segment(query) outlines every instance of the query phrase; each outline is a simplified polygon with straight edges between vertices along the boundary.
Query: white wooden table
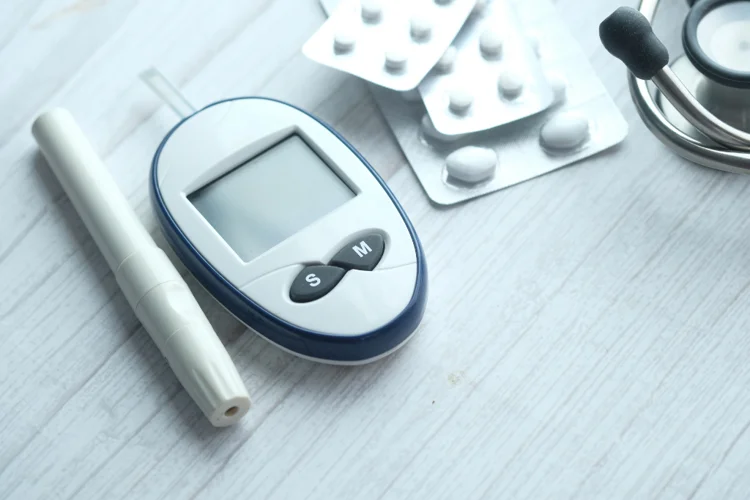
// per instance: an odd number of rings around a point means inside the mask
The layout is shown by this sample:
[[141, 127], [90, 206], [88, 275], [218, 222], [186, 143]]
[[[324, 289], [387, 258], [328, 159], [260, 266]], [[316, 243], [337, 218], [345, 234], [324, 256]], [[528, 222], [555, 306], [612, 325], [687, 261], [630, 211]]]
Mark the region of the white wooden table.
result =
[[[324, 17], [315, 0], [5, 0], [0, 3], [0, 459], [0, 498], [215, 498], [644, 499], [648, 498], [747, 499], [750, 493], [750, 178], [706, 170], [680, 161], [652, 137], [638, 119], [625, 88], [624, 71], [597, 43], [597, 25], [620, 0], [558, 0], [563, 15], [632, 125], [626, 144], [601, 157], [448, 210], [430, 206], [362, 83], [307, 61], [299, 50]], [[254, 407], [239, 427], [214, 430], [186, 395], [128, 307], [100, 253], [36, 149], [28, 126], [41, 109], [62, 104], [76, 115], [137, 212], [164, 248], [148, 199], [146, 180], [152, 154], [176, 117], [137, 80], [137, 73], [153, 63], [174, 80], [197, 105], [232, 96], [260, 94], [288, 100], [332, 122], [382, 172], [412, 218], [426, 248], [431, 283], [428, 310], [417, 337], [397, 355], [363, 368], [335, 368], [295, 359], [248, 332], [189, 280], [253, 394]], [[676, 49], [685, 2], [670, 2], [659, 29]]]

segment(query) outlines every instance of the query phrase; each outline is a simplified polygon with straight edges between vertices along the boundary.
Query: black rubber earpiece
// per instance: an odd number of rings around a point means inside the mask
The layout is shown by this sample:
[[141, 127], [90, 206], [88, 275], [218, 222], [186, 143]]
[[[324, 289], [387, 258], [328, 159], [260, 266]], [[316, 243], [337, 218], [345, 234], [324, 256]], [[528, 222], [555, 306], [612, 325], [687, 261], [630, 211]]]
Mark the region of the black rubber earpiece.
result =
[[648, 20], [637, 10], [627, 7], [620, 7], [602, 22], [599, 29], [600, 38], [605, 48], [613, 55], [622, 61], [636, 77], [646, 80], [650, 79], [669, 63], [669, 54], [666, 48], [655, 34]]

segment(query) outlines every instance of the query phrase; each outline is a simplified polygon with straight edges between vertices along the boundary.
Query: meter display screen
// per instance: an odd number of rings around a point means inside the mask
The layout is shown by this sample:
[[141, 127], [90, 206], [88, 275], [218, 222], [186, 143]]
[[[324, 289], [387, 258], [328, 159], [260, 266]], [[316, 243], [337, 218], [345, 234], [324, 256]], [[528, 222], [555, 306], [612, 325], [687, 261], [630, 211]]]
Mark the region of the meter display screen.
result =
[[243, 261], [249, 262], [350, 200], [356, 195], [342, 180], [307, 144], [300, 136], [295, 134], [289, 137], [189, 195], [188, 199], [216, 231]]

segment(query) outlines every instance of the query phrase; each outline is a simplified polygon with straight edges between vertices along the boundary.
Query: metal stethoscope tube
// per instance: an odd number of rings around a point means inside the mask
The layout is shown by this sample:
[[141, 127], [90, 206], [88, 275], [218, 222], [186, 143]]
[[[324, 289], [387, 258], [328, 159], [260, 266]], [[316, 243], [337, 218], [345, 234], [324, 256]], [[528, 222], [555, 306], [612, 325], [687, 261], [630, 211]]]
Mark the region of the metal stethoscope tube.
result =
[[[660, 109], [651, 93], [645, 80], [638, 79], [631, 71], [628, 75], [630, 92], [639, 114], [651, 132], [683, 158], [710, 168], [737, 173], [750, 173], [750, 135], [734, 128], [719, 120], [704, 108], [685, 88], [667, 65], [653, 76], [653, 81], [671, 103], [698, 129], [717, 142], [737, 150], [708, 146], [687, 135], [669, 122]], [[660, 0], [642, 0], [639, 9], [641, 13], [650, 23], [654, 18]]]

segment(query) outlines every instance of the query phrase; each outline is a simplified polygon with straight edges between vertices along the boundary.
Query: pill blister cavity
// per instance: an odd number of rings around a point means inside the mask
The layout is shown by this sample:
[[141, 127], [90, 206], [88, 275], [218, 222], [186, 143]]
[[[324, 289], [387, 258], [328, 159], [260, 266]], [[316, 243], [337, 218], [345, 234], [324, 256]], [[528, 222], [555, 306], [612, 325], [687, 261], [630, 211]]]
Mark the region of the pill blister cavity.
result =
[[417, 42], [425, 42], [429, 40], [432, 34], [433, 23], [428, 17], [421, 15], [416, 15], [411, 18], [410, 25], [410, 33], [413, 40]]
[[449, 109], [454, 113], [460, 115], [466, 114], [472, 106], [474, 99], [472, 93], [464, 89], [455, 89], [449, 93]]
[[568, 82], [564, 75], [556, 71], [546, 71], [544, 74], [546, 80], [553, 93], [554, 99], [554, 104], [559, 104], [563, 102], [567, 99], [567, 92]]
[[436, 64], [436, 69], [441, 73], [448, 73], [452, 72], [454, 67], [457, 56], [457, 48], [454, 46], [450, 46], [441, 57]]
[[425, 114], [422, 119], [420, 127], [423, 134], [425, 136], [429, 139], [445, 143], [454, 142], [459, 139], [463, 138], [466, 134], [454, 135], [447, 135], [440, 132], [436, 129], [428, 114]]
[[354, 49], [356, 42], [356, 31], [349, 26], [342, 26], [337, 28], [334, 34], [334, 51], [339, 54], [342, 54], [350, 52]]
[[489, 179], [493, 177], [497, 166], [498, 160], [497, 155], [493, 149], [474, 146], [468, 146], [451, 153], [446, 159], [446, 168], [449, 178], [455, 179], [465, 183], [475, 184]]
[[401, 72], [406, 68], [408, 57], [406, 50], [399, 48], [393, 48], [385, 52], [385, 69], [392, 73], [397, 73]]
[[500, 73], [498, 77], [498, 89], [502, 96], [507, 99], [515, 99], [522, 93], [524, 86], [524, 76], [517, 71], [511, 68], [505, 68]]
[[588, 140], [590, 133], [590, 124], [588, 119], [580, 113], [574, 112], [568, 112], [559, 114], [548, 121], [542, 128], [540, 134], [540, 140], [543, 147], [549, 151], [558, 152], [564, 152], [576, 149]]
[[381, 20], [383, 11], [382, 4], [380, 0], [361, 0], [361, 16], [363, 20], [367, 23], [373, 24], [377, 23]]
[[496, 59], [501, 57], [503, 46], [503, 38], [501, 33], [495, 28], [490, 27], [485, 29], [480, 36], [479, 43], [482, 55], [487, 59]]

